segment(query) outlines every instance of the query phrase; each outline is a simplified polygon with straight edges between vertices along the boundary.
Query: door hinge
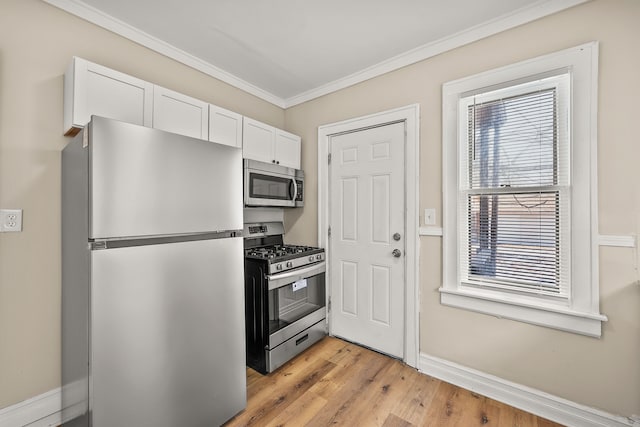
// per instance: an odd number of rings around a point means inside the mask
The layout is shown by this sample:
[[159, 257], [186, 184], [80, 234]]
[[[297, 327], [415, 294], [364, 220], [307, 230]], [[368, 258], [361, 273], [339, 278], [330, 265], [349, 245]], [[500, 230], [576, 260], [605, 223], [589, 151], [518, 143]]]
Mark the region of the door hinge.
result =
[[331, 297], [329, 297], [328, 300], [327, 307], [327, 311], [330, 312], [331, 310]]
[[331, 164], [331, 153], [329, 153], [328, 156], [328, 164]]
[[331, 226], [329, 226], [328, 229], [328, 237], [331, 237]]

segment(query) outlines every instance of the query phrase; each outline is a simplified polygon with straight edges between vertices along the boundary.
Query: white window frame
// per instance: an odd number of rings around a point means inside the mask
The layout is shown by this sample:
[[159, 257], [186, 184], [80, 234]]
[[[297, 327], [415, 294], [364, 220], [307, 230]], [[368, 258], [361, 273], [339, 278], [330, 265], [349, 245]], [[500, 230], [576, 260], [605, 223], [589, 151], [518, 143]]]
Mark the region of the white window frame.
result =
[[[441, 289], [441, 304], [600, 338], [602, 322], [608, 319], [599, 312], [599, 288], [597, 192], [597, 108], [598, 42], [586, 44], [443, 84], [443, 283]], [[462, 273], [459, 269], [461, 240], [466, 238], [465, 227], [460, 224], [467, 219], [458, 217], [458, 210], [461, 170], [465, 163], [466, 135], [461, 135], [468, 119], [459, 112], [460, 100], [474, 93], [481, 93], [512, 86], [550, 76], [568, 73], [570, 80], [570, 177], [570, 239], [571, 243], [570, 290], [567, 298], [548, 298], [505, 290], [467, 286], [461, 281]]]

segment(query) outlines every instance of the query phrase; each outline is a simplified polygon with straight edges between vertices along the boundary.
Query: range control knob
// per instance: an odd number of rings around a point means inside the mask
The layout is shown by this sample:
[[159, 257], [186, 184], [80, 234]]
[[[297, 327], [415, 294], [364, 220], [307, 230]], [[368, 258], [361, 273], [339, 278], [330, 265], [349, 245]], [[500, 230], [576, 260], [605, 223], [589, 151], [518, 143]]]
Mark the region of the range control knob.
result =
[[286, 267], [290, 268], [293, 267], [293, 263], [290, 261], [289, 260], [286, 264]]
[[309, 261], [314, 261], [314, 256], [312, 255], [310, 256], [309, 257]]
[[321, 254], [317, 254], [316, 257], [317, 260], [321, 260], [322, 259], [322, 255]]
[[276, 266], [276, 270], [282, 270], [282, 264], [277, 264]]

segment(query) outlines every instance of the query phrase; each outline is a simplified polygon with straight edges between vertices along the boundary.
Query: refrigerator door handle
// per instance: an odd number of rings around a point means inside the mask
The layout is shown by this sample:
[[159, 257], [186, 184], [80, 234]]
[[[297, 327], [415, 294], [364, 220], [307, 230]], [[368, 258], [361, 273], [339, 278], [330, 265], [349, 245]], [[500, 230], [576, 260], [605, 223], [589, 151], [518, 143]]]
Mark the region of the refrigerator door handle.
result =
[[243, 236], [243, 230], [227, 230], [222, 231], [177, 235], [157, 236], [141, 238], [105, 239], [97, 239], [89, 242], [89, 250], [95, 250], [112, 249], [116, 248], [162, 244], [207, 240], [241, 237]]

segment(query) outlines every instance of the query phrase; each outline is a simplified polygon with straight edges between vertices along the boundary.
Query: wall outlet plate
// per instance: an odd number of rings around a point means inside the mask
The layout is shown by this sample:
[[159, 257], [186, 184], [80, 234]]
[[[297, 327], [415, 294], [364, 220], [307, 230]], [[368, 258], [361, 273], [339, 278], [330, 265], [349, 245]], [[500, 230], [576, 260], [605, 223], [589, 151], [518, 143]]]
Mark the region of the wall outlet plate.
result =
[[22, 231], [22, 209], [0, 209], [0, 232], [18, 232]]

